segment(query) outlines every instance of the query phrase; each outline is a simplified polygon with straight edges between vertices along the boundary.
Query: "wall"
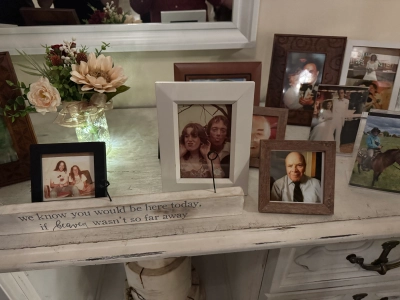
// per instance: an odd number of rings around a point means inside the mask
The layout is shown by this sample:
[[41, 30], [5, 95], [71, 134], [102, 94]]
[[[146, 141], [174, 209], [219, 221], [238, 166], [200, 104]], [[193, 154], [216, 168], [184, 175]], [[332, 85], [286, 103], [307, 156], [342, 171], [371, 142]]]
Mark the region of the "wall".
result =
[[[115, 106], [123, 107], [142, 106], [155, 106], [154, 81], [173, 81], [173, 62], [180, 62], [246, 61], [262, 61], [263, 65], [261, 92], [261, 100], [265, 100], [272, 48], [273, 33], [327, 35], [346, 36], [351, 39], [386, 41], [400, 41], [399, 21], [398, 14], [400, 10], [400, 1], [396, 0], [301, 0], [261, 0], [259, 22], [256, 48], [239, 50], [229, 50], [179, 51], [147, 52], [113, 53], [112, 56], [117, 65], [122, 65], [129, 78], [126, 84], [131, 87], [131, 91], [118, 96], [115, 100]], [[35, 80], [18, 71], [18, 77], [23, 81], [31, 82]], [[13, 55], [13, 62], [22, 62], [19, 57]], [[61, 41], [70, 37], [60, 37]], [[84, 41], [78, 41], [78, 44], [84, 44]]]

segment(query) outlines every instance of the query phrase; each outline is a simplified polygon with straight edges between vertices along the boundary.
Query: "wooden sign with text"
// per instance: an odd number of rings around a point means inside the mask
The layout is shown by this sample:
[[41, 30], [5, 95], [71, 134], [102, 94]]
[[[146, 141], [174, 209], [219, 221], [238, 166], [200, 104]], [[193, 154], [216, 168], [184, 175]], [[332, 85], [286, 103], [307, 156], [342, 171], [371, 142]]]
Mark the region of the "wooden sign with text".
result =
[[114, 197], [111, 203], [108, 198], [99, 198], [65, 201], [45, 202], [4, 206], [0, 208], [0, 236], [5, 235], [79, 229], [156, 222], [233, 215], [242, 214], [244, 195], [240, 187], [218, 189], [216, 194], [212, 190], [191, 191], [155, 194]]

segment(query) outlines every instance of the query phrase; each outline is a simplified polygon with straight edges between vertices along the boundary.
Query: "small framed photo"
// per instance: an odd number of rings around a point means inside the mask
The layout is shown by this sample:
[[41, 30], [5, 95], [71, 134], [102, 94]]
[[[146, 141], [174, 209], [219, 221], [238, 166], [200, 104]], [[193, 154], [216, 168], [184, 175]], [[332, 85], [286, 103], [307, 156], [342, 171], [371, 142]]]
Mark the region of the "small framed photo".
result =
[[335, 142], [289, 141], [276, 141], [261, 140], [261, 146], [259, 176], [259, 212], [285, 213], [304, 214], [334, 214], [334, 209], [335, 161]]
[[342, 85], [363, 86], [369, 88], [369, 96], [366, 105], [366, 112], [372, 109], [393, 110], [395, 109], [400, 86], [400, 79], [398, 75], [399, 69], [398, 67], [400, 58], [400, 43], [386, 43], [371, 41], [349, 40], [346, 47], [346, 50], [340, 82]]
[[366, 110], [369, 92], [367, 87], [341, 86], [320, 84], [316, 98], [309, 140], [314, 141], [336, 141], [336, 154], [349, 155], [353, 153], [354, 146], [362, 114]]
[[174, 63], [174, 81], [189, 81], [193, 82], [202, 81], [210, 82], [217, 81], [215, 82], [228, 81], [255, 81], [254, 102], [254, 106], [259, 106], [260, 102], [261, 74], [262, 64], [261, 62], [209, 62], [205, 63]]
[[250, 167], [259, 167], [260, 159], [260, 140], [284, 140], [288, 115], [288, 109], [280, 108], [258, 107], [253, 107], [252, 130], [251, 134], [250, 155]]
[[15, 99], [21, 95], [20, 89], [16, 90], [9, 86], [5, 81], [8, 80], [14, 83], [18, 81], [8, 52], [0, 52], [0, 65], [1, 73], [0, 77], [2, 82], [0, 86], [0, 187], [9, 185], [28, 180], [30, 179], [30, 164], [29, 149], [30, 145], [37, 143], [36, 137], [34, 131], [29, 115], [17, 117], [13, 122], [12, 118], [3, 116], [2, 109], [6, 106], [9, 99]]
[[105, 142], [86, 142], [84, 143], [40, 144], [31, 146], [31, 184], [32, 202], [37, 202], [102, 197], [106, 197], [106, 184], [107, 178], [106, 167]]
[[400, 113], [391, 111], [375, 110], [371, 110], [366, 121], [366, 125], [362, 132], [362, 136], [349, 184], [355, 186], [384, 191], [400, 193], [399, 169], [400, 159]]
[[240, 186], [247, 195], [250, 148], [251, 118], [253, 110], [254, 82], [156, 82], [156, 90], [160, 151], [162, 186], [163, 192], [198, 189], [213, 189], [213, 173], [217, 189], [221, 187]]
[[300, 35], [275, 34], [273, 48], [266, 101], [266, 106], [271, 107], [289, 108], [288, 125], [310, 126], [312, 118], [314, 103], [314, 98], [319, 84], [338, 84], [339, 82], [347, 37], [320, 36]]

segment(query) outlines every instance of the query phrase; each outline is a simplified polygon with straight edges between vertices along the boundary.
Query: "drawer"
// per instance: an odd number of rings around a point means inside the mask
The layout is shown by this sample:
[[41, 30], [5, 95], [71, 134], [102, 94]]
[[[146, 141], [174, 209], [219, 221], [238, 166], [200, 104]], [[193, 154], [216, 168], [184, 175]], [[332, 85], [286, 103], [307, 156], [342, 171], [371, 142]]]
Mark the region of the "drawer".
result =
[[[373, 283], [386, 282], [399, 280], [400, 276], [400, 267], [389, 271], [385, 275], [381, 275], [374, 271], [369, 271], [365, 270], [358, 265], [350, 263], [346, 258], [349, 254], [354, 254], [365, 259], [364, 263], [369, 264], [378, 258], [382, 252], [382, 244], [388, 240], [377, 240], [375, 241], [368, 241], [333, 244], [321, 246], [312, 246], [271, 250], [268, 259], [263, 282], [263, 288], [270, 293], [275, 293], [316, 289], [321, 289], [351, 285], [359, 285]], [[389, 263], [400, 261], [400, 244], [392, 249], [388, 256]], [[390, 240], [400, 240], [399, 238]]]
[[371, 284], [360, 286], [356, 288], [350, 286], [337, 288], [333, 288], [321, 290], [305, 291], [293, 292], [277, 293], [273, 294], [269, 293], [262, 293], [258, 300], [400, 300], [400, 281], [395, 282], [376, 284]]

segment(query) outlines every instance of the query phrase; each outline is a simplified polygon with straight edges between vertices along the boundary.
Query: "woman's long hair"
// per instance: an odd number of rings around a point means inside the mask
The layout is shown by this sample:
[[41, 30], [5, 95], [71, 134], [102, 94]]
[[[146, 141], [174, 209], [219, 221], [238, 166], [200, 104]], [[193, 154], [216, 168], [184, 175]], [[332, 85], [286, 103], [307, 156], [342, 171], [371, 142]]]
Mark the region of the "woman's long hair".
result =
[[331, 112], [333, 108], [333, 104], [332, 100], [325, 100], [327, 101], [323, 101], [322, 106], [322, 107], [324, 110], [328, 110], [327, 105], [329, 101], [331, 104], [332, 104], [330, 110]]
[[76, 167], [78, 171], [79, 178], [81, 178], [81, 175], [82, 173], [80, 169], [77, 165], [73, 165], [71, 168], [70, 174], [69, 174], [71, 178], [75, 179], [75, 176], [73, 172], [74, 167]]
[[[180, 144], [184, 145], [185, 147], [185, 136], [187, 135], [187, 131], [188, 127], [193, 129], [190, 135], [193, 137], [199, 137], [200, 139], [201, 144], [205, 144], [209, 142], [208, 141], [207, 135], [205, 130], [200, 124], [196, 123], [188, 123], [183, 129], [179, 140]], [[186, 161], [190, 156], [190, 152], [187, 152], [183, 157]], [[200, 156], [201, 154], [199, 150]]]
[[55, 171], [59, 171], [59, 166], [62, 162], [64, 165], [64, 172], [67, 173], [67, 167], [65, 161], [59, 161], [56, 166], [54, 170]]

